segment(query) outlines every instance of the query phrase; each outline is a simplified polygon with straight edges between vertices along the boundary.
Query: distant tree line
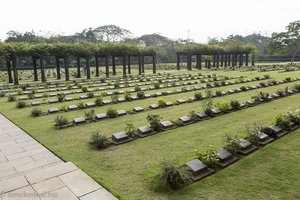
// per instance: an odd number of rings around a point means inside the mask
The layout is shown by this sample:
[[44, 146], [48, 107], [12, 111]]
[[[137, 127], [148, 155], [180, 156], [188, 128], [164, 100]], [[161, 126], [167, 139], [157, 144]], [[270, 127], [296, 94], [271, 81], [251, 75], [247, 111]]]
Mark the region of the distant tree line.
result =
[[[8, 32], [7, 37], [3, 42], [19, 42], [42, 43], [55, 43], [60, 42], [67, 43], [90, 42], [109, 42], [118, 43], [122, 42], [144, 46], [151, 47], [157, 52], [157, 62], [175, 62], [176, 58], [176, 46], [183, 44], [194, 44], [194, 40], [188, 40], [180, 39], [174, 40], [157, 33], [148, 34], [138, 37], [134, 37], [132, 32], [128, 30], [115, 25], [107, 25], [103, 26], [100, 26], [96, 28], [88, 28], [84, 29], [80, 32], [68, 36], [62, 35], [41, 36], [32, 31], [21, 33], [13, 30]], [[234, 43], [249, 44], [255, 46], [257, 49], [256, 55], [259, 58], [263, 58], [266, 60], [276, 58], [286, 58], [291, 60], [292, 63], [298, 57], [300, 57], [300, 21], [298, 20], [290, 23], [286, 28], [286, 32], [272, 33], [271, 38], [260, 33], [254, 33], [246, 36], [236, 35], [230, 35], [226, 38], [216, 39], [218, 38], [209, 38], [208, 44], [223, 44]]]

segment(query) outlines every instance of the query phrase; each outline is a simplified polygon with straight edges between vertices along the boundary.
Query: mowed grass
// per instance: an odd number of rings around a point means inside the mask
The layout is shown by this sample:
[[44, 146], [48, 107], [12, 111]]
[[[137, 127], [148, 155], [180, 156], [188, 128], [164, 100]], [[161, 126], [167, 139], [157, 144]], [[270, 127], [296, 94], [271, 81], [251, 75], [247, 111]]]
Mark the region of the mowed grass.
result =
[[[165, 132], [118, 146], [114, 146], [101, 151], [92, 150], [88, 144], [92, 129], [108, 135], [124, 129], [126, 122], [131, 122], [137, 126], [147, 124], [145, 117], [149, 113], [158, 113], [165, 119], [175, 119], [180, 116], [186, 115], [192, 110], [201, 111], [201, 102], [190, 103], [163, 109], [141, 113], [115, 119], [102, 121], [61, 130], [54, 129], [53, 125], [56, 114], [37, 118], [30, 117], [30, 108], [20, 110], [15, 108], [15, 103], [8, 103], [4, 97], [0, 99], [1, 104], [0, 111], [63, 159], [74, 163], [109, 190], [121, 199], [175, 199], [275, 199], [300, 199], [300, 181], [299, 159], [300, 154], [299, 143], [300, 130], [296, 131], [267, 146], [229, 167], [199, 182], [193, 184], [179, 191], [163, 193], [154, 191], [154, 180], [159, 171], [160, 164], [164, 159], [175, 160], [181, 165], [195, 157], [194, 149], [205, 150], [210, 144], [219, 149], [224, 143], [225, 134], [238, 134], [242, 136], [240, 132], [245, 122], [261, 121], [268, 124], [273, 123], [275, 115], [287, 111], [288, 107], [292, 109], [300, 106], [300, 93], [291, 96], [254, 107], [232, 113], [208, 120]], [[259, 91], [274, 93], [279, 88], [283, 89], [286, 85], [280, 85], [226, 96], [218, 98], [214, 98], [214, 102], [227, 102], [233, 99], [243, 101], [248, 99]], [[218, 72], [213, 73], [236, 76], [243, 75], [248, 77], [269, 74], [277, 80], [281, 80], [288, 76], [293, 77], [300, 77], [299, 72], [280, 74], [276, 72], [261, 73], [249, 72]], [[142, 106], [157, 102], [153, 99], [149, 99], [149, 103], [142, 104], [146, 100], [120, 104], [112, 106], [116, 108], [130, 109], [134, 106]], [[84, 116], [84, 110], [65, 113], [69, 119], [75, 117]], [[94, 109], [98, 112], [106, 111], [105, 106]], [[183, 97], [193, 96], [194, 92], [192, 92]], [[168, 100], [173, 100], [166, 96], [161, 98]], [[213, 72], [200, 71], [204, 74]], [[234, 89], [238, 86], [230, 86]]]

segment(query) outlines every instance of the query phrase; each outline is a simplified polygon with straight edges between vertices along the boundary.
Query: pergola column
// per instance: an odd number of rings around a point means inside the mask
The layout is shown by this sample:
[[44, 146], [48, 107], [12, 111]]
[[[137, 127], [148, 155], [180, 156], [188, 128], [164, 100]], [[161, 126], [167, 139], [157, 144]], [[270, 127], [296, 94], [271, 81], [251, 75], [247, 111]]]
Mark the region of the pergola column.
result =
[[216, 67], [219, 68], [219, 54], [217, 54], [216, 57]]
[[126, 55], [123, 55], [123, 76], [126, 76]]
[[145, 73], [145, 62], [144, 64], [145, 57], [146, 56], [142, 55], [142, 73]]
[[187, 56], [187, 68], [188, 70], [192, 70], [192, 56], [193, 55], [189, 54]]
[[245, 61], [246, 66], [248, 66], [249, 60], [249, 54], [247, 52], [245, 58], [246, 56]]
[[221, 54], [221, 67], [225, 66], [224, 65], [224, 54]]
[[106, 77], [109, 77], [109, 55], [106, 55], [105, 58], [105, 67]]
[[138, 57], [138, 66], [139, 70], [138, 68], [139, 74], [140, 76], [142, 73], [142, 68], [141, 70], [142, 66], [142, 57], [140, 54]]
[[216, 56], [217, 55], [213, 54], [213, 66], [215, 69], [216, 65]]
[[40, 62], [41, 74], [41, 78], [43, 83], [47, 81], [46, 80], [44, 68], [44, 59], [42, 55], [40, 58]]
[[232, 54], [232, 62], [231, 63], [233, 68], [235, 65], [235, 54]]
[[69, 81], [69, 75], [68, 60], [68, 56], [64, 56], [64, 61], [65, 75], [65, 80], [68, 81]]
[[235, 66], [237, 66], [238, 60], [238, 54], [235, 54]]
[[231, 61], [231, 54], [229, 52], [228, 57], [228, 67], [230, 67]]
[[9, 58], [6, 62], [7, 69], [8, 75], [8, 79], [9, 83], [13, 83], [12, 75], [11, 70], [11, 63]]
[[202, 60], [202, 56], [200, 55], [196, 55], [196, 68], [200, 70], [201, 70]]
[[112, 65], [113, 71], [113, 75], [116, 75], [116, 63], [115, 56], [112, 56]]
[[56, 56], [55, 58], [56, 60], [56, 69], [57, 79], [60, 80], [61, 79], [60, 68], [60, 62], [59, 57]]
[[12, 64], [14, 79], [14, 85], [18, 85], [19, 83], [18, 77], [17, 66], [17, 57], [13, 57], [12, 60]]
[[152, 57], [153, 65], [153, 72], [155, 75], [156, 71], [156, 56], [154, 53]]
[[128, 74], [131, 74], [131, 57], [129, 54], [127, 59], [128, 59], [127, 63], [128, 61]]
[[225, 54], [224, 57], [224, 66], [226, 69], [228, 61], [227, 60], [227, 56], [229, 55]]
[[32, 57], [33, 65], [34, 77], [34, 81], [38, 81], [38, 77], [37, 66], [36, 57]]
[[241, 52], [239, 55], [239, 66], [242, 66], [243, 64], [243, 54]]
[[77, 63], [77, 78], [81, 78], [81, 74], [80, 63], [80, 57], [78, 56], [76, 57]]
[[180, 62], [181, 58], [180, 60], [181, 56], [181, 55], [177, 53], [177, 70], [180, 70]]
[[209, 58], [208, 63], [208, 69], [211, 69], [211, 60]]
[[99, 57], [97, 56], [95, 56], [95, 60], [96, 70], [96, 77], [99, 77]]
[[205, 60], [205, 68], [208, 68], [208, 61], [206, 57]]
[[86, 59], [87, 73], [87, 79], [91, 79], [91, 76], [89, 62], [89, 58], [87, 55]]

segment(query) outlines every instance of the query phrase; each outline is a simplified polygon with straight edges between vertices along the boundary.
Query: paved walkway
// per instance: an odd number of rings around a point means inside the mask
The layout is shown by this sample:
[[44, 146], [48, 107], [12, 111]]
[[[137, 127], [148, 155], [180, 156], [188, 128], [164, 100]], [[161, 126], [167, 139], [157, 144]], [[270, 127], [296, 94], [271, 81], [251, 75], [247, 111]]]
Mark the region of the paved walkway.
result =
[[29, 200], [29, 199], [54, 200], [118, 200], [72, 163], [63, 161], [23, 131], [2, 115], [0, 113], [0, 200], [24, 199]]

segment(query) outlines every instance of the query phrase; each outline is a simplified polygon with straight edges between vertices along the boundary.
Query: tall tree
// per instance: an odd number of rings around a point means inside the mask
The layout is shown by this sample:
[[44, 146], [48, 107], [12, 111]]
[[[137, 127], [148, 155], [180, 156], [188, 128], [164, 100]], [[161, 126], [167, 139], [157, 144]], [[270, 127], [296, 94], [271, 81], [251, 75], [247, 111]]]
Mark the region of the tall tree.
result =
[[101, 26], [94, 29], [93, 31], [97, 39], [101, 41], [110, 42], [119, 42], [132, 35], [132, 33], [128, 30], [115, 25], [104, 25], [106, 26]]
[[291, 56], [291, 64], [292, 64], [295, 58], [295, 56], [300, 55], [300, 20], [292, 22], [286, 27], [286, 31], [277, 33], [277, 32], [272, 33], [272, 36], [269, 45], [269, 49], [273, 54], [280, 53], [284, 53], [287, 55]]

